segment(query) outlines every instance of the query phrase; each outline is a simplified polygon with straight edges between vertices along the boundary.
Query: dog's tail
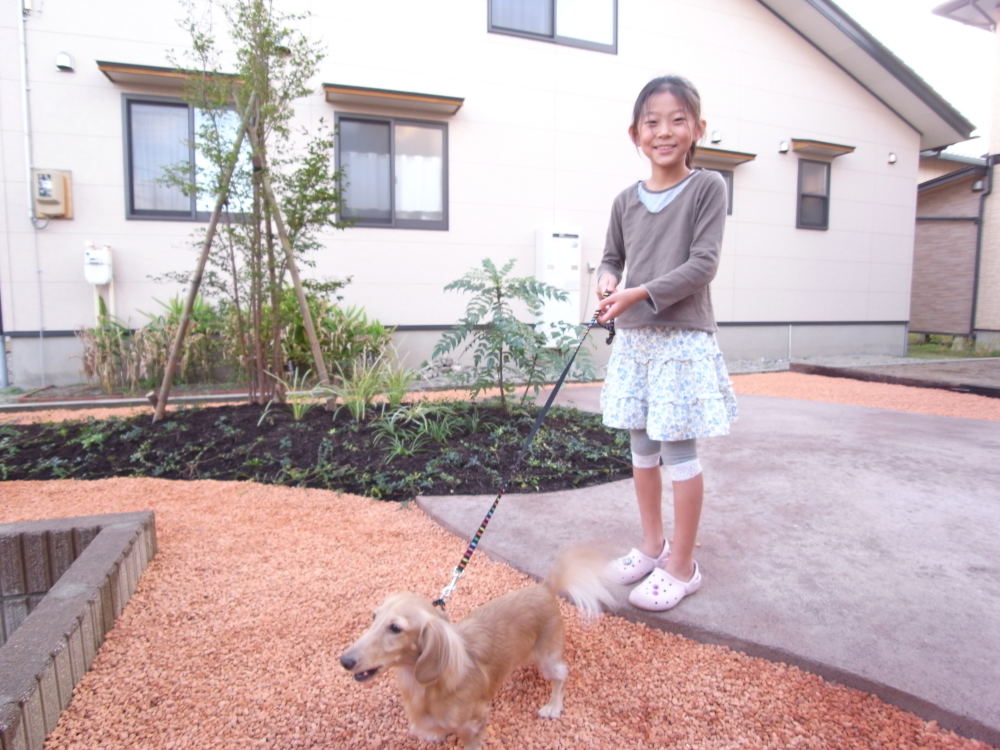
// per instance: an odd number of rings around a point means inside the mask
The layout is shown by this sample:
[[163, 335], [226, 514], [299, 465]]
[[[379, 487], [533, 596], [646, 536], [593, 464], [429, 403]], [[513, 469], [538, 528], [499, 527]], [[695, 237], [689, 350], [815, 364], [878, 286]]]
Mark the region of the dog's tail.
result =
[[609, 609], [614, 609], [616, 599], [609, 589], [609, 581], [606, 573], [609, 562], [607, 554], [596, 545], [575, 545], [560, 552], [543, 582], [553, 594], [565, 593], [580, 611], [582, 617], [588, 621], [595, 619], [602, 612], [602, 605]]

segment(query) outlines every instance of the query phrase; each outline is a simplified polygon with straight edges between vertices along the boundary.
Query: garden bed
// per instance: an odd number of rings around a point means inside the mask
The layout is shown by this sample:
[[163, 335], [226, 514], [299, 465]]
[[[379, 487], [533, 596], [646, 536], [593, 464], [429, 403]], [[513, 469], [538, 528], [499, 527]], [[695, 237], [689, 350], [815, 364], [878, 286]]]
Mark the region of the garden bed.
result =
[[[506, 480], [537, 414], [537, 407], [516, 407], [507, 412], [495, 402], [414, 402], [392, 410], [370, 405], [362, 415], [343, 408], [330, 413], [320, 406], [291, 405], [259, 406], [245, 404], [176, 409], [160, 422], [152, 424], [148, 412], [126, 417], [45, 424], [0, 425], [0, 479], [90, 479], [120, 476], [251, 481], [343, 491], [381, 499], [406, 500], [421, 494], [479, 494], [497, 491]], [[557, 406], [549, 412], [532, 444], [531, 450], [509, 482], [509, 491], [540, 491], [585, 486], [630, 476], [626, 435], [603, 427], [599, 416]]]

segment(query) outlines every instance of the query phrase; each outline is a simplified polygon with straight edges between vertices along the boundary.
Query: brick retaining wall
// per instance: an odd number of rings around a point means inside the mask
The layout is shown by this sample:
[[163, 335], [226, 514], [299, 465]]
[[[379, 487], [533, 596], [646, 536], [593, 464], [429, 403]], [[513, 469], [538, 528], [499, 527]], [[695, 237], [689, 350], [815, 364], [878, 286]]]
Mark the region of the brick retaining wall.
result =
[[0, 524], [0, 590], [5, 641], [0, 647], [0, 750], [39, 750], [71, 698], [74, 687], [88, 669], [101, 643], [136, 587], [138, 580], [156, 551], [155, 520], [152, 511], [143, 512]]

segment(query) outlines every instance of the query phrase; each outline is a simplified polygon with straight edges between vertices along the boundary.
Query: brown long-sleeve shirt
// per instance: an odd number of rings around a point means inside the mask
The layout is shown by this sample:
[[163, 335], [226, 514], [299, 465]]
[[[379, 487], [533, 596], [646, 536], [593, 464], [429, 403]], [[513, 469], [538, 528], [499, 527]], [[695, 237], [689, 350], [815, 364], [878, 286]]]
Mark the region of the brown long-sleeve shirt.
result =
[[717, 329], [708, 286], [717, 271], [727, 207], [727, 189], [724, 179], [716, 172], [698, 168], [689, 178], [690, 182], [667, 206], [657, 213], [651, 213], [639, 199], [637, 183], [618, 194], [613, 203], [604, 252], [598, 274], [610, 273], [620, 281], [627, 271], [625, 288], [644, 286], [650, 298], [632, 306], [616, 319], [616, 326], [627, 328], [658, 326], [713, 331]]

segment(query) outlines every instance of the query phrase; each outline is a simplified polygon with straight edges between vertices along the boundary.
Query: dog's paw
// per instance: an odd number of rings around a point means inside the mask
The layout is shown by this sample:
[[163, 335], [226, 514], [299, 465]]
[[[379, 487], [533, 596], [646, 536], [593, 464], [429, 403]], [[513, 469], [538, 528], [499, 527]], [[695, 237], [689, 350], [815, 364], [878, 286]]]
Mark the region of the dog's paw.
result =
[[446, 735], [444, 734], [423, 730], [414, 725], [411, 724], [409, 731], [410, 735], [420, 740], [431, 742], [441, 742], [445, 739]]
[[541, 718], [555, 719], [560, 717], [562, 712], [562, 706], [550, 703], [543, 706], [539, 709], [538, 714]]

